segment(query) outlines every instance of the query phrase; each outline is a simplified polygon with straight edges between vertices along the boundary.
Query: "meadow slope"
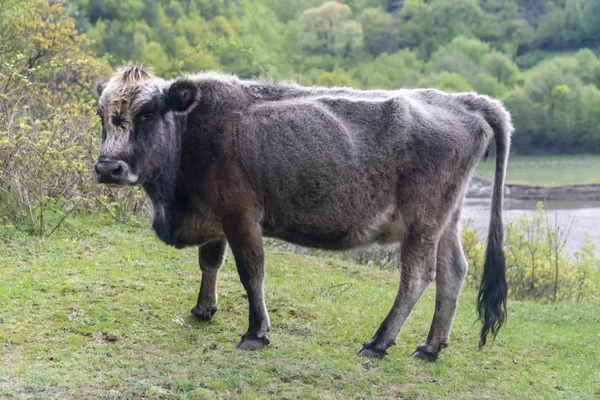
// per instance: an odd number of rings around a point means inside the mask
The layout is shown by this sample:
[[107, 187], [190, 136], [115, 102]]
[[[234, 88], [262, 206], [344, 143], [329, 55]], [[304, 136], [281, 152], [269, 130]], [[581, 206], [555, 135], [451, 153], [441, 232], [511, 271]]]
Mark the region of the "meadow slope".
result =
[[[597, 172], [600, 167], [600, 155], [548, 156], [521, 156], [515, 155], [510, 157], [507, 168], [506, 183], [511, 184], [553, 187], [567, 185], [600, 185], [600, 176]], [[495, 161], [491, 159], [487, 162], [480, 162], [477, 167], [477, 172], [492, 182], [494, 177]]]
[[600, 394], [600, 318], [596, 304], [544, 304], [509, 301], [509, 320], [495, 343], [478, 352], [474, 291], [463, 292], [450, 344], [436, 363], [426, 363], [407, 357], [426, 336], [433, 311], [434, 287], [429, 288], [402, 331], [396, 345], [383, 360], [366, 360], [355, 355], [363, 342], [369, 339], [390, 308], [398, 283], [398, 272], [354, 265], [334, 259], [320, 259], [271, 250], [267, 251], [266, 298], [271, 317], [271, 346], [262, 352], [242, 352], [234, 348], [247, 323], [246, 300], [230, 254], [219, 281], [220, 309], [212, 322], [199, 323], [186, 316], [195, 302], [200, 276], [194, 249], [179, 251], [163, 246], [147, 228], [112, 224], [78, 216], [50, 239], [33, 238], [8, 229], [0, 230], [0, 398], [30, 399], [161, 398], [171, 399], [252, 398], [386, 399], [391, 398], [427, 399], [432, 398], [598, 398]]

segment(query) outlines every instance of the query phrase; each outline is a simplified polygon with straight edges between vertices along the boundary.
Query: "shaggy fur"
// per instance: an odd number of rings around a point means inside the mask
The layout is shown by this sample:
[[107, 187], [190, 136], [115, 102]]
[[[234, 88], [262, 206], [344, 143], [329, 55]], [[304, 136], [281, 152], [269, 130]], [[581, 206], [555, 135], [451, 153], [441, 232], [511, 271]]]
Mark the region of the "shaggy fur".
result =
[[[290, 84], [240, 80], [233, 76], [211, 72], [186, 76], [166, 82], [141, 67], [131, 66], [119, 70], [100, 94], [99, 112], [104, 122], [104, 138], [100, 162], [123, 161], [154, 203], [153, 227], [161, 240], [176, 247], [200, 246], [200, 262], [203, 272], [202, 287], [194, 314], [206, 320], [216, 312], [216, 277], [228, 242], [249, 300], [249, 329], [238, 346], [248, 350], [268, 345], [269, 320], [263, 294], [264, 267], [261, 237], [270, 236], [305, 246], [341, 251], [374, 244], [400, 243], [402, 267], [399, 291], [394, 306], [374, 336], [359, 353], [366, 356], [382, 356], [393, 343], [406, 319], [430, 281], [437, 280], [436, 310], [428, 338], [413, 356], [433, 360], [446, 345], [467, 266], [460, 243], [458, 226], [460, 207], [471, 173], [494, 136], [498, 150], [488, 250], [478, 306], [483, 324], [481, 345], [491, 329], [495, 336], [504, 319], [506, 292], [502, 246], [502, 204], [503, 184], [512, 128], [509, 115], [498, 101], [472, 93], [447, 94], [436, 90], [362, 91], [345, 88], [311, 88]], [[133, 180], [112, 174], [113, 183], [129, 183]]]

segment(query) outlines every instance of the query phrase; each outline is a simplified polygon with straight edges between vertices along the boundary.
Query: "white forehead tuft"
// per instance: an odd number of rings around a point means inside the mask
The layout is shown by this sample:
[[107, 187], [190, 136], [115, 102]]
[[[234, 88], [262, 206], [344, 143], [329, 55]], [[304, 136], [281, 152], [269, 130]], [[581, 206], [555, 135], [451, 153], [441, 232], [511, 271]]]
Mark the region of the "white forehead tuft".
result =
[[115, 73], [111, 80], [121, 84], [127, 85], [143, 83], [143, 82], [150, 81], [157, 79], [153, 72], [151, 68], [147, 68], [140, 64], [128, 64], [118, 69]]
[[127, 114], [131, 116], [135, 114], [144, 103], [152, 99], [153, 96], [161, 91], [165, 85], [165, 81], [163, 79], [156, 77], [150, 69], [137, 64], [130, 64], [118, 69], [108, 83], [99, 100], [100, 107], [106, 109], [113, 109], [118, 108], [119, 112]]

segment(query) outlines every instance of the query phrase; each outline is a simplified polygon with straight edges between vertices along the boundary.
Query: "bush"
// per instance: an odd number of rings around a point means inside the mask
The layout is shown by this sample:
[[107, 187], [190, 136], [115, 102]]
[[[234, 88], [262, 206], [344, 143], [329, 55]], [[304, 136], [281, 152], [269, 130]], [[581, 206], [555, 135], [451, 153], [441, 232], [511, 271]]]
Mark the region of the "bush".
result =
[[[572, 221], [568, 221], [565, 226], [559, 226], [557, 221], [550, 218], [540, 202], [537, 211], [533, 216], [525, 215], [519, 219], [508, 224], [506, 228], [505, 249], [507, 266], [506, 274], [510, 297], [518, 299], [529, 299], [545, 301], [580, 300], [600, 301], [600, 261], [595, 255], [595, 247], [591, 240], [587, 238], [580, 250], [571, 255], [564, 251]], [[469, 270], [466, 280], [466, 286], [478, 289], [480, 284], [483, 262], [485, 241], [467, 224], [462, 233], [463, 245], [469, 266]]]
[[[60, 3], [40, 1], [27, 1], [3, 13], [0, 22], [0, 36], [11, 38], [11, 46], [0, 53], [0, 221], [39, 234], [51, 234], [73, 212], [84, 209], [121, 210], [131, 202], [139, 202], [140, 194], [130, 190], [127, 195], [115, 195], [109, 190], [94, 184], [90, 172], [99, 148], [100, 130], [99, 121], [95, 114], [95, 101], [90, 93], [93, 78], [109, 73], [103, 62], [94, 58], [84, 50], [87, 40], [85, 36], [78, 33], [73, 21]], [[122, 211], [113, 216], [123, 219]]]

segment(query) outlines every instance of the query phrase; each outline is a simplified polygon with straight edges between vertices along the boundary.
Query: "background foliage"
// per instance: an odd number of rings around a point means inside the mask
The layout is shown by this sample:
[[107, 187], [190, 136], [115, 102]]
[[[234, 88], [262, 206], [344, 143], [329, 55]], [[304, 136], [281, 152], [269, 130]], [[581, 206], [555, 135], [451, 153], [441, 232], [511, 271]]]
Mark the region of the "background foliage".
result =
[[517, 130], [514, 149], [519, 153], [587, 153], [600, 151], [600, 63], [598, 59], [600, 39], [600, 3], [595, 0], [348, 0], [334, 1], [312, 0], [288, 1], [266, 0], [70, 0], [65, 3], [77, 20], [78, 27], [90, 37], [90, 47], [96, 56], [109, 56], [114, 66], [130, 60], [144, 61], [166, 76], [209, 69], [217, 69], [235, 73], [244, 78], [265, 75], [279, 79], [295, 79], [307, 84], [352, 86], [366, 88], [435, 87], [449, 91], [475, 90], [502, 99], [512, 112]]
[[[600, 272], [598, 261], [595, 255], [595, 244], [589, 239], [585, 240], [580, 250], [570, 254], [564, 250], [573, 221], [560, 221], [548, 215], [539, 202], [537, 212], [523, 215], [520, 219], [510, 222], [506, 228], [505, 249], [507, 263], [506, 276], [510, 294], [512, 299], [526, 299], [550, 302], [569, 300], [578, 301], [600, 301]], [[486, 242], [467, 224], [462, 233], [462, 243], [469, 266], [466, 285], [477, 290], [480, 284]]]
[[74, 20], [61, 3], [42, 1], [17, 2], [4, 0], [0, 5], [0, 113], [0, 220], [40, 234], [51, 234], [71, 212], [82, 209], [102, 208], [121, 218], [118, 211], [123, 205], [141, 201], [140, 191], [121, 193], [95, 185], [88, 173], [97, 155], [99, 123], [95, 115], [95, 101], [89, 91], [94, 78], [109, 73], [110, 69], [103, 60], [95, 58], [87, 49], [88, 39], [76, 29]]

